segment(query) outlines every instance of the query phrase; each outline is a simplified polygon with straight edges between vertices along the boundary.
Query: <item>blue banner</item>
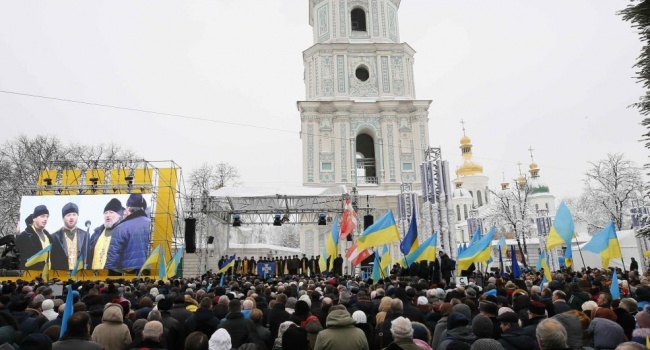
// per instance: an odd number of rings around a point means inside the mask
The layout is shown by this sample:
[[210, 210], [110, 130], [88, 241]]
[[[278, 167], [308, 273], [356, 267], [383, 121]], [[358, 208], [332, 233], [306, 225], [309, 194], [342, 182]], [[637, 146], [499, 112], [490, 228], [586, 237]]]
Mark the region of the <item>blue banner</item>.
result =
[[266, 277], [274, 275], [276, 270], [276, 263], [274, 262], [261, 262], [257, 264], [257, 274], [266, 278]]

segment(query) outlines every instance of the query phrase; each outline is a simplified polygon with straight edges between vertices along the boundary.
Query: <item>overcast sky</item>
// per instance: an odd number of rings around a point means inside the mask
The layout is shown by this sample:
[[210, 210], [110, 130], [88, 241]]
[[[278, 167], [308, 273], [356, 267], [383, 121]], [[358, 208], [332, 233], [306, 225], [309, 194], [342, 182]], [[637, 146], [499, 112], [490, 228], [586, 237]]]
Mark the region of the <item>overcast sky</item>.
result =
[[[132, 149], [149, 160], [175, 160], [186, 173], [204, 162], [228, 162], [239, 168], [245, 186], [259, 187], [299, 186], [302, 181], [300, 118], [295, 102], [304, 98], [302, 51], [313, 45], [307, 0], [128, 1], [4, 1], [0, 3], [0, 90], [54, 97], [189, 116], [196, 120], [135, 112], [0, 93], [0, 141], [20, 135], [53, 134], [65, 141], [89, 144], [113, 142]], [[429, 127], [431, 146], [439, 146], [454, 168], [460, 163], [461, 118], [466, 121], [467, 133], [473, 139], [475, 160], [483, 165], [493, 187], [498, 187], [504, 173], [509, 181], [518, 175], [517, 162], [522, 161], [524, 171], [530, 162], [528, 148], [533, 146], [543, 181], [558, 198], [579, 194], [588, 162], [604, 158], [608, 152], [621, 152], [638, 164], [646, 163], [648, 153], [639, 141], [643, 132], [638, 111], [629, 107], [644, 91], [635, 81], [633, 65], [641, 47], [637, 33], [615, 13], [628, 3], [608, 0], [496, 1], [470, 0], [460, 1], [402, 0], [399, 15], [401, 40], [417, 50], [414, 69], [417, 99], [432, 99]]]

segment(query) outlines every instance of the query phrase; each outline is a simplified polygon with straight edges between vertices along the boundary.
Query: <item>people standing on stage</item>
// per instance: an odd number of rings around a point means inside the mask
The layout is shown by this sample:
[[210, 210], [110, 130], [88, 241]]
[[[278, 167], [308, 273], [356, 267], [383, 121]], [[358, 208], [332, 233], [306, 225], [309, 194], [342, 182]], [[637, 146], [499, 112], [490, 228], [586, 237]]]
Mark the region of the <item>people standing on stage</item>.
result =
[[77, 227], [79, 215], [79, 207], [75, 204], [71, 202], [63, 206], [62, 215], [64, 224], [62, 228], [52, 234], [52, 254], [51, 258], [52, 268], [56, 270], [73, 270], [81, 256], [83, 259], [83, 267], [86, 267], [88, 245], [89, 243], [89, 233], [86, 231]]
[[301, 269], [300, 273], [304, 275], [308, 275], [308, 272], [309, 260], [306, 256], [306, 254], [303, 254], [303, 256], [301, 260], [300, 261], [300, 269]]
[[318, 263], [313, 254], [309, 260], [308, 267], [309, 271], [308, 272], [308, 276], [313, 276], [311, 275], [315, 274], [316, 268], [316, 266]]
[[253, 255], [249, 261], [249, 269], [248, 273], [253, 275], [256, 274], [257, 270], [257, 263], [254, 256]]
[[242, 262], [241, 257], [237, 257], [237, 258], [235, 262], [235, 270], [234, 270], [236, 274], [242, 274]]
[[343, 261], [341, 254], [338, 254], [338, 258], [337, 256], [334, 260], [334, 269], [333, 273], [338, 275], [341, 276], [343, 275], [342, 271]]
[[112, 237], [113, 231], [120, 221], [124, 210], [120, 201], [116, 198], [112, 198], [106, 205], [103, 213], [104, 223], [98, 227], [94, 229], [93, 233], [90, 238], [88, 249], [88, 256], [86, 260], [91, 269], [96, 270], [104, 269], [107, 258], [110, 245], [112, 241]]
[[146, 212], [147, 206], [146, 201], [141, 194], [131, 194], [127, 200], [125, 213], [125, 217], [115, 229], [110, 244], [105, 268], [114, 270], [131, 269], [129, 268], [139, 269], [143, 264], [147, 257], [150, 240], [151, 226], [151, 221]]
[[[16, 238], [15, 243], [20, 255], [20, 269], [26, 269], [25, 262], [32, 256], [50, 245], [52, 240], [49, 232], [45, 230], [49, 217], [49, 209], [44, 205], [39, 205], [34, 208], [32, 215], [32, 224], [27, 226], [24, 231], [19, 234]], [[38, 270], [44, 268], [44, 263], [40, 262], [29, 267], [29, 269]]]

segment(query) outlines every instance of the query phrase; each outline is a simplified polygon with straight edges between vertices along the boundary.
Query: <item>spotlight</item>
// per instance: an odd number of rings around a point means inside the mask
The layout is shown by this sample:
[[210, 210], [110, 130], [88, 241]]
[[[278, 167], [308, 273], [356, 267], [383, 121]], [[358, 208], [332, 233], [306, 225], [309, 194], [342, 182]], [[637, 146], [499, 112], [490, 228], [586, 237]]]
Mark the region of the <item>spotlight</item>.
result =
[[290, 222], [289, 215], [290, 214], [283, 214], [282, 219], [282, 223], [286, 223]]
[[327, 224], [326, 215], [325, 213], [320, 213], [319, 216], [318, 221], [318, 225], [325, 225]]
[[240, 214], [236, 214], [234, 215], [233, 216], [233, 227], [237, 227], [241, 226]]
[[280, 226], [282, 225], [281, 216], [280, 214], [275, 214], [274, 217], [273, 226]]

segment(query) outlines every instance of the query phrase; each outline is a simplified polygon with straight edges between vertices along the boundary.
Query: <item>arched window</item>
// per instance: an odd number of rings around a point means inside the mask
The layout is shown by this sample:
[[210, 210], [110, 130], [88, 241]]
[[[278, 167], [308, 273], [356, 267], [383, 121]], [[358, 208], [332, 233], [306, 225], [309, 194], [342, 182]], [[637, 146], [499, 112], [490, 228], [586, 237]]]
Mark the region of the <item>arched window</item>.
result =
[[467, 220], [468, 216], [468, 209], [466, 203], [464, 206], [464, 219]]
[[460, 206], [458, 205], [456, 205], [456, 209], [457, 221], [460, 221], [461, 219]]
[[477, 190], [477, 197], [478, 205], [479, 207], [483, 206], [483, 199], [482, 194], [480, 190]]
[[364, 32], [367, 31], [366, 26], [366, 15], [364, 10], [360, 8], [356, 8], [351, 11], [351, 30], [354, 31], [360, 31]]

